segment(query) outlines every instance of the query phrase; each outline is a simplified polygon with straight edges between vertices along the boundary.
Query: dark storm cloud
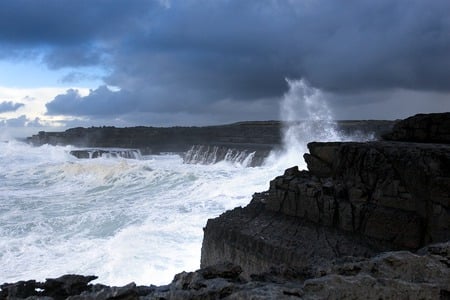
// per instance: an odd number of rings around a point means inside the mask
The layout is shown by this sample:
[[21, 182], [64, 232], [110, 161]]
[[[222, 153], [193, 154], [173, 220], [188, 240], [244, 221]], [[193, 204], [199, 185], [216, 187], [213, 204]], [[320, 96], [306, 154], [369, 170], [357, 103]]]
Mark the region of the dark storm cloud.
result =
[[127, 1], [117, 0], [79, 0], [75, 1], [57, 0], [5, 0], [0, 2], [0, 39], [4, 42], [13, 43], [17, 45], [29, 46], [44, 45], [58, 47], [62, 45], [79, 45], [102, 39], [113, 38], [117, 35], [122, 35], [131, 29], [136, 19], [147, 15], [149, 10], [158, 1], [134, 0]]
[[125, 36], [130, 30], [134, 31], [137, 25], [136, 20], [146, 16], [150, 8], [155, 5], [158, 1], [134, 0], [129, 1], [113, 0], [98, 0], [94, 1], [86, 0], [69, 1], [53, 0], [38, 1], [32, 0], [8, 0], [0, 2], [0, 57], [5, 57], [10, 53], [17, 56], [27, 52], [35, 54], [44, 54], [44, 60], [50, 68], [57, 68], [69, 66], [78, 66], [93, 65], [101, 63], [101, 59], [107, 50], [101, 46], [105, 43], [112, 44], [117, 36]]
[[165, 85], [173, 85], [184, 88], [198, 88], [206, 91], [210, 99], [215, 97], [254, 98], [279, 95], [287, 89], [283, 78], [305, 78], [313, 85], [323, 89], [347, 92], [369, 89], [401, 88], [450, 90], [450, 21], [447, 13], [450, 9], [450, 1], [430, 1], [236, 1], [192, 1], [176, 2], [151, 23], [151, 30], [145, 34], [135, 37], [134, 48], [121, 47], [114, 57], [115, 72], [108, 79], [112, 85], [119, 85], [129, 77], [130, 89], [142, 85], [141, 81]]
[[25, 106], [24, 105], [23, 103], [14, 103], [11, 101], [2, 101], [4, 102], [0, 102], [0, 113], [10, 112], [14, 112], [15, 111], [21, 107]]
[[[231, 105], [249, 105], [249, 111], [259, 106], [257, 101], [278, 98], [288, 89], [284, 78], [305, 78], [313, 85], [335, 95], [359, 94], [368, 91], [399, 89], [450, 92], [450, 0], [378, 0], [318, 1], [302, 0], [281, 1], [273, 0], [250, 1], [230, 0], [205, 1], [199, 0], [170, 1], [167, 8], [162, 1], [49, 1], [43, 6], [37, 1], [1, 1], [0, 8], [0, 43], [11, 44], [35, 50], [38, 45], [45, 50], [44, 59], [50, 68], [57, 68], [101, 64], [111, 71], [104, 80], [106, 84], [119, 87], [120, 91], [113, 92], [103, 87], [82, 98], [73, 91], [57, 97], [47, 105], [49, 114], [90, 115], [117, 115], [135, 112], [204, 114], [228, 100]], [[373, 97], [346, 97], [348, 103], [375, 101]], [[266, 106], [272, 111], [275, 106]]]

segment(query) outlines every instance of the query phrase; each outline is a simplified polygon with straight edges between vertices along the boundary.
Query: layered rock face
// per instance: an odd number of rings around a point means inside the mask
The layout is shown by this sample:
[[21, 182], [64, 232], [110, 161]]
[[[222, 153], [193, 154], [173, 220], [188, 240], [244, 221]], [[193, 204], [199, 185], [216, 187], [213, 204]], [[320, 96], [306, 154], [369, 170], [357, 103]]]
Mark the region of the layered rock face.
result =
[[[318, 270], [329, 268], [332, 261], [346, 256], [359, 257], [369, 257], [382, 251], [406, 249], [415, 250], [430, 243], [450, 241], [450, 144], [414, 143], [391, 141], [380, 141], [363, 143], [312, 143], [308, 145], [310, 153], [304, 155], [309, 171], [299, 171], [296, 167], [286, 170], [285, 174], [271, 181], [269, 191], [255, 195], [251, 203], [246, 208], [237, 208], [223, 214], [218, 218], [209, 220], [204, 231], [201, 265], [204, 266], [227, 260], [242, 266], [244, 276], [264, 272], [274, 266], [287, 267], [302, 272], [306, 278], [317, 274]], [[399, 123], [395, 128], [403, 128], [412, 121], [408, 119]], [[448, 119], [438, 114], [433, 122]], [[395, 130], [390, 136], [396, 136]]]
[[[312, 143], [308, 145], [311, 154], [304, 154], [308, 164], [309, 174], [300, 175], [288, 180], [284, 177], [277, 178], [272, 183], [271, 189], [272, 193], [267, 208], [310, 220], [316, 223], [333, 226], [345, 231], [359, 233], [365, 236], [391, 244], [394, 248], [416, 249], [430, 243], [450, 240], [450, 234], [450, 156], [450, 145], [442, 145], [378, 142], [366, 143]], [[287, 196], [291, 190], [297, 191], [294, 198]]]

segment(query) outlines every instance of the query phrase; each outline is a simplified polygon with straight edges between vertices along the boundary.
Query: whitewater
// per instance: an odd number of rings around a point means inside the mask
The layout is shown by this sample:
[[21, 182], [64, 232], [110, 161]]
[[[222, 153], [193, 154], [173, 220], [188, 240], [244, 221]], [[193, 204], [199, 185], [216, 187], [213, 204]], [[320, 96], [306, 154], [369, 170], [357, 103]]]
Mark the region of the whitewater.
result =
[[216, 216], [228, 209], [247, 204], [254, 192], [267, 189], [269, 179], [274, 175], [266, 168], [250, 168], [226, 162], [210, 165], [190, 165], [182, 163], [182, 158], [178, 155], [144, 156], [142, 160], [135, 160], [119, 158], [77, 159], [69, 154], [72, 147], [43, 146], [35, 148], [15, 141], [0, 144], [0, 163], [2, 167], [0, 193], [0, 282], [13, 281], [30, 278], [41, 279], [59, 276], [66, 273], [93, 274], [99, 276], [102, 283], [121, 285], [134, 281], [141, 284], [162, 284], [170, 282], [175, 274], [185, 270], [196, 270], [199, 266], [202, 229], [208, 219]]
[[[249, 204], [253, 193], [267, 190], [271, 179], [283, 173], [284, 169], [296, 165], [305, 168], [302, 156], [306, 150], [306, 143], [315, 140], [347, 140], [351, 138], [340, 135], [322, 98], [320, 91], [310, 87], [303, 81], [289, 81], [290, 89], [282, 98], [287, 124], [284, 134], [284, 147], [272, 153], [262, 167], [247, 167], [243, 164], [227, 161], [207, 165], [197, 164], [184, 164], [181, 156], [172, 154], [143, 156], [139, 159], [105, 157], [93, 159], [79, 159], [69, 154], [75, 147], [45, 145], [37, 148], [11, 139], [0, 144], [0, 283], [31, 279], [42, 280], [70, 273], [99, 276], [98, 282], [110, 285], [124, 285], [133, 281], [139, 284], [168, 284], [180, 271], [192, 271], [199, 268], [203, 229], [208, 219], [216, 217], [228, 209]], [[312, 122], [298, 123], [295, 111], [298, 107], [307, 112]]]

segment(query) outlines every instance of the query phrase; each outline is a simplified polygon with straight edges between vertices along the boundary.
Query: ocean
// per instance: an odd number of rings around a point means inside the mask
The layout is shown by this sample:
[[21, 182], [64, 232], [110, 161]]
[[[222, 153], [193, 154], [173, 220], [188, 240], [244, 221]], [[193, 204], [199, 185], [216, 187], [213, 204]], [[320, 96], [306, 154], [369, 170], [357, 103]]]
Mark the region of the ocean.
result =
[[[267, 190], [271, 179], [283, 173], [285, 169], [297, 165], [302, 169], [306, 168], [302, 154], [308, 151], [306, 145], [311, 141], [368, 140], [371, 136], [345, 136], [340, 133], [333, 120], [320, 92], [301, 81], [288, 81], [290, 88], [283, 98], [281, 110], [287, 125], [284, 131], [283, 147], [272, 153], [261, 167], [247, 167], [244, 162], [224, 161], [213, 164], [184, 164], [181, 156], [172, 154], [143, 156], [138, 159], [128, 159], [117, 157], [104, 157], [92, 159], [78, 159], [69, 153], [76, 148], [47, 145], [36, 147], [12, 140], [0, 143], [0, 283], [31, 279], [42, 280], [70, 273], [99, 276], [98, 282], [110, 285], [124, 285], [133, 281], [139, 285], [168, 284], [176, 273], [199, 269], [203, 229], [208, 219], [216, 217], [228, 209], [249, 204], [253, 193]], [[304, 113], [310, 122], [296, 122]]]
[[133, 281], [139, 284], [168, 284], [176, 273], [198, 269], [204, 227], [208, 218], [217, 217], [226, 210], [248, 204], [253, 193], [268, 190], [269, 180], [282, 172], [269, 166], [251, 168], [237, 163], [224, 161], [213, 165], [185, 164], [179, 155], [163, 155], [143, 156], [139, 159], [110, 158], [78, 159], [69, 154], [73, 147], [48, 146], [35, 147], [15, 141], [0, 142], [0, 279], [0, 283], [29, 279], [42, 280], [70, 273], [99, 275], [98, 282], [113, 285], [123, 285]]

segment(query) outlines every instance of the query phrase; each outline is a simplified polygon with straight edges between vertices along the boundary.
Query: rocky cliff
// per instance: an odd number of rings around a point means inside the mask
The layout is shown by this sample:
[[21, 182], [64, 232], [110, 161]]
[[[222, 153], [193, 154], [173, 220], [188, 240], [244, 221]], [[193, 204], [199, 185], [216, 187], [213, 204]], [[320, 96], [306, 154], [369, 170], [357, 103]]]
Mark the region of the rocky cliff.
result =
[[[450, 144], [422, 143], [392, 140], [399, 134], [395, 131], [407, 128], [416, 121], [420, 123], [431, 116], [420, 115], [398, 123], [390, 136], [391, 141], [384, 141], [360, 143], [351, 142], [337, 143], [309, 143], [310, 153], [304, 156], [308, 166], [308, 171], [299, 171], [296, 167], [286, 170], [285, 174], [274, 179], [267, 192], [255, 194], [249, 206], [226, 212], [218, 218], [209, 220], [204, 230], [201, 265], [206, 266], [226, 260], [241, 265], [244, 276], [265, 272], [274, 267], [288, 268], [302, 273], [305, 278], [315, 276], [322, 269], [329, 269], [335, 260], [347, 257], [370, 257], [377, 253], [390, 250], [415, 250], [430, 243], [450, 241]], [[448, 119], [447, 114], [434, 114], [428, 124], [437, 124], [439, 136], [445, 136], [443, 129]]]
[[201, 144], [230, 145], [235, 148], [244, 148], [254, 144], [256, 148], [269, 149], [273, 146], [280, 143], [280, 138], [279, 129], [280, 123], [275, 121], [268, 121], [266, 122], [245, 122], [219, 126], [195, 127], [172, 127], [168, 128], [148, 127], [131, 127], [127, 128], [105, 127], [77, 128], [69, 129], [63, 132], [42, 132], [29, 138], [28, 141], [35, 145], [50, 144], [57, 145], [72, 145], [82, 147], [108, 147], [135, 148], [139, 149], [144, 153], [150, 152], [156, 154], [163, 152], [185, 152], [193, 145]]

